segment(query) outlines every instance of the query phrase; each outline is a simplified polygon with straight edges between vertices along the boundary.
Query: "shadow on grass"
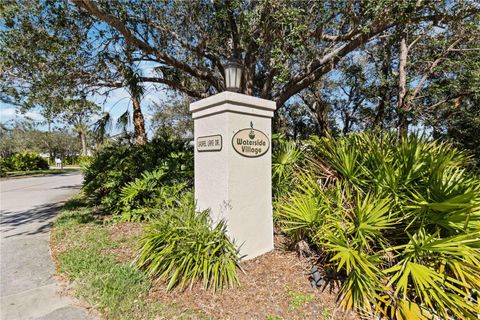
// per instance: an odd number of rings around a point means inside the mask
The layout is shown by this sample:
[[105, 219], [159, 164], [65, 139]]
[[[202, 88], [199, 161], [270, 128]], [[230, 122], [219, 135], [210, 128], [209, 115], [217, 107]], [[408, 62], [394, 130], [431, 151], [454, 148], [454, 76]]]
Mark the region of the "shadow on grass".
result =
[[58, 216], [54, 223], [55, 227], [63, 226], [67, 226], [91, 223], [99, 224], [103, 222], [103, 217], [101, 216], [96, 208], [89, 205], [88, 200], [81, 196], [82, 195], [77, 195], [64, 203], [61, 213]]
[[78, 196], [76, 196], [66, 201], [63, 207], [63, 210], [72, 210], [80, 208], [85, 208], [89, 206], [88, 202], [84, 197]]

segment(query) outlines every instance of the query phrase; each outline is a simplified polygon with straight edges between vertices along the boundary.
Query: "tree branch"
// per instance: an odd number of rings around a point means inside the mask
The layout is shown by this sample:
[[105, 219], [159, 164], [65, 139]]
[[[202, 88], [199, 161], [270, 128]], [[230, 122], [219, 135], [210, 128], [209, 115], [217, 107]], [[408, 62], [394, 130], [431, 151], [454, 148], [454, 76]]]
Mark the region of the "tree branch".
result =
[[447, 98], [440, 101], [432, 105], [428, 106], [428, 109], [431, 110], [435, 109], [435, 108], [444, 103], [460, 98], [464, 96], [466, 96], [470, 94], [472, 92], [468, 92], [464, 93], [459, 93]]
[[116, 17], [110, 14], [102, 12], [93, 1], [87, 0], [72, 0], [78, 7], [82, 8], [88, 12], [93, 16], [105, 22], [122, 34], [127, 42], [148, 54], [153, 54], [162, 62], [185, 72], [197, 78], [208, 82], [220, 92], [223, 88], [223, 82], [212, 74], [211, 72], [193, 67], [174, 58], [164, 53], [153, 48], [147, 43], [139, 39], [125, 26], [123, 22]]
[[[362, 32], [363, 27], [353, 30], [346, 35], [340, 36], [336, 41], [352, 38], [349, 42], [343, 44], [322, 57], [314, 60], [301, 72], [288, 81], [283, 87], [274, 97], [278, 108], [292, 96], [304, 89], [317, 80], [323, 75], [331, 71], [342, 58], [359, 47], [372, 39], [372, 37], [396, 25], [403, 23], [402, 21], [388, 20], [389, 15], [385, 13], [370, 24], [369, 28], [370, 32]], [[440, 21], [444, 22], [452, 20], [456, 18], [463, 17], [480, 12], [480, 7], [473, 7], [453, 15], [437, 14], [414, 17], [407, 22], [412, 23], [424, 21]]]
[[461, 37], [455, 41], [445, 50], [442, 53], [437, 59], [433, 61], [428, 69], [424, 74], [418, 83], [414, 91], [409, 99], [409, 102], [413, 100], [418, 95], [422, 88], [424, 83], [433, 72], [435, 68], [439, 65], [448, 53], [459, 43], [463, 40], [463, 37]]
[[237, 24], [235, 20], [233, 9], [232, 5], [231, 0], [226, 0], [225, 3], [227, 7], [228, 17], [231, 32], [232, 36], [233, 48], [233, 55], [236, 59], [237, 58], [239, 57], [240, 49], [240, 44], [238, 30]]
[[293, 77], [280, 91], [275, 98], [278, 107], [280, 107], [288, 98], [304, 89], [317, 80], [323, 75], [332, 70], [341, 59], [349, 53], [366, 43], [375, 35], [395, 25], [395, 23], [390, 21], [385, 21], [379, 20], [376, 25], [371, 27], [371, 31], [367, 33], [362, 33], [349, 42], [338, 47], [322, 57], [311, 62], [304, 71]]
[[159, 83], [164, 84], [184, 93], [192, 97], [199, 98], [203, 98], [207, 97], [207, 94], [203, 92], [200, 92], [192, 90], [184, 86], [177, 82], [157, 77], [140, 77], [141, 82], [148, 82]]

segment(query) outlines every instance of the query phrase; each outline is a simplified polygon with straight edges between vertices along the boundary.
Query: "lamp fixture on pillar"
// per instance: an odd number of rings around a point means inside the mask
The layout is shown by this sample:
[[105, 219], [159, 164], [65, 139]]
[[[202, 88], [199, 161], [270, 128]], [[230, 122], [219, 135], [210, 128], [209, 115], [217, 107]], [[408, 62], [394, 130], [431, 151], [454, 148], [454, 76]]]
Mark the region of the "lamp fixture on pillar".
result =
[[237, 92], [240, 90], [241, 79], [242, 73], [242, 66], [239, 59], [231, 58], [226, 64], [224, 70], [225, 68], [225, 84], [226, 90], [230, 91]]

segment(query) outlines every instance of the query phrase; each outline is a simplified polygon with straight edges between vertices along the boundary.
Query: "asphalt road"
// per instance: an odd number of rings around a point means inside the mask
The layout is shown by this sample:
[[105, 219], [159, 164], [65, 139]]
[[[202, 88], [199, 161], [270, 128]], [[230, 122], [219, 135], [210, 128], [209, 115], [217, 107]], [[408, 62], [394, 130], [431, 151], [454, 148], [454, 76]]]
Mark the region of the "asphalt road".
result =
[[73, 319], [77, 320], [88, 319], [94, 319], [86, 311], [75, 305], [75, 301], [71, 298], [58, 295], [59, 287], [54, 277], [55, 272], [49, 248], [50, 226], [60, 207], [65, 200], [78, 191], [81, 185], [82, 178], [81, 174], [63, 174], [52, 176], [23, 178], [0, 181], [0, 314], [2, 320], [23, 319]]

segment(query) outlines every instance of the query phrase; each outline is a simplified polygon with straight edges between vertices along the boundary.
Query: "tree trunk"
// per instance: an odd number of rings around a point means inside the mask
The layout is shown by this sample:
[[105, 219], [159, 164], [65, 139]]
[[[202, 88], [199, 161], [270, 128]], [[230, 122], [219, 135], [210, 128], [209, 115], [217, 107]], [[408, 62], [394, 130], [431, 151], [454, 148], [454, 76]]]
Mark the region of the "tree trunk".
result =
[[317, 132], [320, 137], [325, 136], [330, 130], [328, 120], [327, 105], [325, 102], [321, 101], [316, 101], [314, 104], [316, 113], [315, 111], [317, 126], [316, 124], [317, 130]]
[[82, 130], [80, 130], [79, 133], [79, 137], [81, 142], [82, 148], [82, 154], [83, 156], [87, 156], [88, 151], [87, 148], [87, 143], [86, 132], [85, 132]]
[[141, 111], [140, 102], [140, 98], [137, 96], [132, 96], [133, 108], [133, 115], [134, 131], [135, 139], [136, 143], [141, 145], [145, 144], [147, 140], [145, 128], [145, 123], [143, 115]]
[[343, 134], [345, 135], [349, 133], [350, 131], [351, 122], [351, 118], [348, 112], [346, 110], [344, 113], [344, 125], [342, 131]]
[[408, 53], [408, 49], [405, 37], [402, 37], [400, 44], [399, 71], [398, 69], [399, 76], [398, 89], [397, 109], [398, 117], [398, 128], [399, 136], [403, 136], [407, 135], [408, 131], [407, 106], [405, 102], [406, 92], [407, 91], [406, 84], [406, 68]]
[[309, 99], [303, 98], [302, 99], [308, 109], [309, 113], [314, 120], [315, 130], [318, 136], [323, 137], [321, 136], [326, 136], [327, 133], [331, 131], [329, 123], [328, 112], [328, 105], [322, 98], [320, 91], [311, 90], [313, 101]]
[[244, 70], [243, 75], [243, 84], [242, 82], [243, 87], [242, 90], [244, 94], [249, 95], [253, 95], [254, 93], [254, 85], [255, 65], [255, 61], [253, 56], [249, 55], [247, 55], [245, 59], [245, 67], [242, 69]]
[[388, 83], [390, 72], [390, 62], [391, 56], [390, 45], [388, 42], [384, 44], [384, 50], [382, 58], [383, 58], [381, 70], [382, 76], [382, 81], [380, 89], [380, 100], [377, 106], [374, 120], [373, 127], [383, 129], [384, 125], [385, 110], [387, 106], [388, 102], [389, 94], [389, 87]]
[[51, 120], [49, 119], [47, 119], [48, 123], [48, 132], [45, 134], [47, 147], [48, 148], [49, 158], [48, 162], [50, 166], [50, 164], [52, 159], [52, 155], [53, 155], [52, 149], [50, 141], [51, 129]]

